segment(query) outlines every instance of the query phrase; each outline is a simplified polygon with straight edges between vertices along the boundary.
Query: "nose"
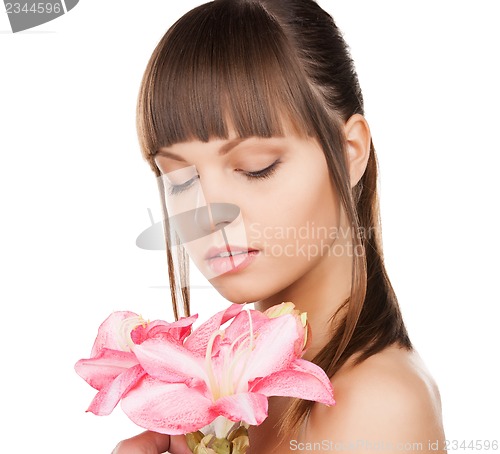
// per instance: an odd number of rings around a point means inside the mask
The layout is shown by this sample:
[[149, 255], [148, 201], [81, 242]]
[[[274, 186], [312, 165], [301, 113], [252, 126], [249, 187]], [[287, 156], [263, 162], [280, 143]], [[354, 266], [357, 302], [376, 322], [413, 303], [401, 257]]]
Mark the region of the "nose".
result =
[[175, 214], [169, 218], [171, 228], [175, 230], [179, 237], [182, 243], [187, 243], [201, 238], [223, 229], [235, 221], [240, 214], [240, 210], [239, 206], [228, 202], [228, 192], [224, 190], [218, 175], [210, 175], [204, 174], [205, 180], [203, 183], [201, 175], [196, 181], [195, 186], [190, 189], [189, 197], [178, 200], [184, 202], [176, 207]]
[[230, 203], [212, 203], [195, 210], [194, 217], [194, 221], [205, 234], [209, 234], [221, 229], [233, 222], [238, 217], [240, 210], [238, 206]]
[[240, 208], [236, 205], [228, 203], [213, 203], [208, 205], [183, 212], [170, 217], [169, 220], [170, 226], [178, 235], [181, 243], [187, 243], [203, 237], [222, 229], [233, 222], [240, 215]]
[[202, 233], [206, 235], [222, 229], [232, 223], [240, 215], [240, 208], [236, 205], [228, 201], [228, 196], [231, 197], [221, 180], [221, 175], [214, 173], [205, 168], [205, 173], [198, 179], [199, 187], [199, 203], [194, 213], [194, 222]]

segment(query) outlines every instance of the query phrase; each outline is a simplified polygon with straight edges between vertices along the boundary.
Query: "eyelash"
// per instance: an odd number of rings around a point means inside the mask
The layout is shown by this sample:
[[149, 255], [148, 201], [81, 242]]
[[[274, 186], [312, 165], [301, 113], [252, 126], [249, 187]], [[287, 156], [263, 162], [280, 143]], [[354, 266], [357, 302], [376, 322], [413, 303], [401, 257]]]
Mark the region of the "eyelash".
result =
[[199, 176], [198, 175], [181, 184], [177, 185], [171, 185], [168, 190], [169, 195], [173, 196], [181, 193], [188, 189], [192, 184], [195, 180], [199, 178]]
[[251, 172], [243, 172], [243, 173], [247, 178], [251, 180], [254, 179], [262, 179], [269, 178], [276, 172], [278, 165], [281, 161], [278, 159], [266, 168], [257, 171]]
[[[278, 165], [281, 161], [278, 159], [266, 168], [257, 171], [249, 172], [245, 172], [241, 171], [244, 176], [249, 180], [264, 179], [269, 178], [276, 172]], [[181, 193], [188, 189], [199, 176], [197, 176], [179, 185], [174, 185], [170, 186], [169, 191], [169, 195], [176, 195]]]

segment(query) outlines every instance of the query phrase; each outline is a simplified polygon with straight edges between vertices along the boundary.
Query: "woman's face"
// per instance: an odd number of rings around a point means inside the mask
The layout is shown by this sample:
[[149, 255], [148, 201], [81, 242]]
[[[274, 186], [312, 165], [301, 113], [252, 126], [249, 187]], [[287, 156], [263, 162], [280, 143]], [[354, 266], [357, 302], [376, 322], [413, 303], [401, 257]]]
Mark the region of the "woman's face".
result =
[[207, 142], [194, 141], [179, 143], [160, 150], [155, 159], [167, 185], [172, 185], [166, 191], [167, 205], [170, 218], [191, 257], [201, 271], [224, 297], [231, 301], [239, 303], [265, 300], [305, 280], [315, 281], [316, 274], [324, 272], [323, 262], [336, 259], [332, 247], [340, 226], [340, 206], [329, 175], [323, 151], [315, 140], [288, 135], [283, 137], [242, 139], [214, 140]]

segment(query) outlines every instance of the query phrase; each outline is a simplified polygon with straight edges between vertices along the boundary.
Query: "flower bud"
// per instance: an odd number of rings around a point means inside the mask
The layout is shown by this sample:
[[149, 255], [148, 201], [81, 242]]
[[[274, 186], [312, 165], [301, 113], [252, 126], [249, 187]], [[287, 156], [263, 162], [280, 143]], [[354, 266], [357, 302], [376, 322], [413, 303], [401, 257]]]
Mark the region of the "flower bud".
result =
[[302, 327], [304, 331], [303, 334], [303, 342], [300, 350], [305, 350], [309, 344], [310, 338], [310, 332], [309, 325], [307, 321], [307, 313], [305, 312], [301, 313], [299, 310], [295, 309], [295, 305], [291, 302], [282, 302], [281, 304], [273, 306], [266, 310], [264, 313], [266, 315], [270, 318], [274, 318], [288, 314], [293, 315], [296, 319], [298, 325]]

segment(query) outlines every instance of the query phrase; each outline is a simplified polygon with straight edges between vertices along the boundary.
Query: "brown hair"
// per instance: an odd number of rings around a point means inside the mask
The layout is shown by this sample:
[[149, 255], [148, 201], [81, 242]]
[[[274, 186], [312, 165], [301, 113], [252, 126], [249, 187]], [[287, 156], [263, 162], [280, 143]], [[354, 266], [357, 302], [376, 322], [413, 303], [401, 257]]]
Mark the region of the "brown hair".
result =
[[[207, 141], [212, 138], [228, 138], [230, 126], [239, 137], [267, 137], [283, 135], [284, 126], [291, 126], [296, 133], [315, 137], [323, 149], [331, 178], [354, 232], [369, 232], [369, 235], [352, 235], [353, 246], [364, 253], [353, 255], [352, 286], [350, 296], [333, 316], [336, 327], [329, 342], [313, 359], [331, 378], [349, 358], [356, 356], [355, 365], [395, 342], [408, 349], [412, 348], [399, 308], [397, 300], [383, 263], [377, 189], [377, 162], [372, 142], [366, 171], [356, 186], [351, 189], [342, 124], [354, 114], [364, 114], [363, 99], [356, 72], [347, 45], [332, 18], [312, 0], [216, 0], [191, 10], [175, 23], [162, 38], [152, 55], [145, 72], [139, 94], [137, 112], [137, 126], [142, 153], [157, 177], [161, 174], [154, 161], [154, 157], [160, 147], [189, 140]], [[184, 315], [189, 314], [189, 289], [178, 282], [188, 277], [187, 258], [182, 253], [177, 269], [172, 254], [172, 246], [179, 241], [170, 235], [161, 178], [158, 178], [164, 216], [169, 275], [174, 313], [177, 318], [182, 304]], [[288, 429], [297, 429], [312, 408], [313, 402], [298, 399], [290, 408], [285, 423]]]

